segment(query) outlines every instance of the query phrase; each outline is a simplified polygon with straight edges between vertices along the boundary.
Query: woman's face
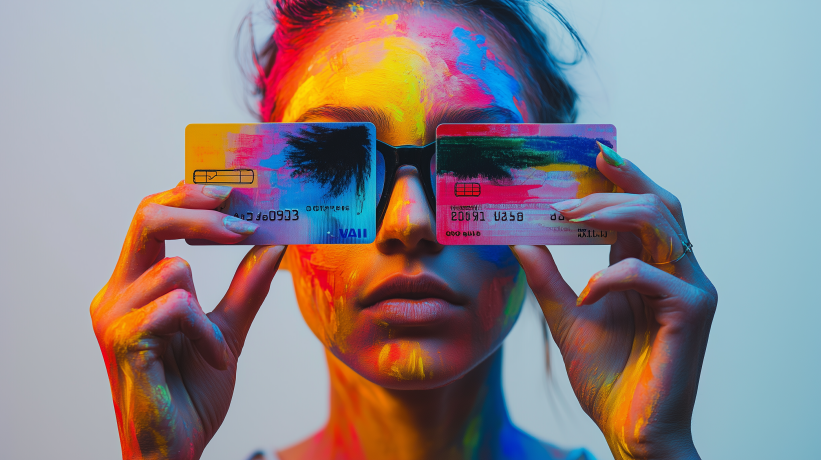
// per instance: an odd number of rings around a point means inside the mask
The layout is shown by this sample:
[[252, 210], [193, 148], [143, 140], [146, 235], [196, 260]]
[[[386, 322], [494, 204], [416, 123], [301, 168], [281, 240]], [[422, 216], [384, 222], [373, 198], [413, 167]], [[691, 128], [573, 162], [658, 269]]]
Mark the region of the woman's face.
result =
[[[498, 348], [519, 315], [525, 291], [525, 276], [507, 246], [442, 246], [435, 242], [435, 223], [415, 168], [406, 166], [399, 171], [384, 221], [373, 244], [290, 246], [284, 263], [293, 275], [299, 305], [306, 322], [331, 353], [363, 377], [382, 386], [399, 389], [418, 389], [442, 386], [464, 375]], [[377, 126], [377, 139], [393, 145], [422, 145], [434, 140], [436, 125], [445, 122], [520, 122], [528, 120], [523, 88], [518, 82], [516, 66], [494, 36], [463, 18], [427, 7], [408, 10], [375, 9], [371, 11], [354, 6], [339, 22], [322, 30], [313, 44], [304, 47], [276, 86], [280, 103], [272, 119], [283, 122], [308, 121], [371, 121]]]

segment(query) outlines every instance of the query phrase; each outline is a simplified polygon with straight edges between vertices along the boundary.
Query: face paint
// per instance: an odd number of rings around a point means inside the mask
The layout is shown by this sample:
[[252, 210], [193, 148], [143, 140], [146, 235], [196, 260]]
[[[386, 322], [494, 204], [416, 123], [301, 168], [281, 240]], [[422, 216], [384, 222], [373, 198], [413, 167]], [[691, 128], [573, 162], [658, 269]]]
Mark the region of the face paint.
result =
[[[382, 226], [373, 245], [290, 246], [284, 264], [292, 272], [298, 303], [306, 322], [327, 350], [331, 378], [332, 408], [326, 441], [316, 441], [332, 451], [362, 452], [359, 442], [403, 415], [380, 419], [397, 407], [395, 390], [432, 390], [466, 382], [470, 373], [489, 364], [489, 356], [499, 356], [499, 347], [520, 313], [526, 288], [524, 275], [508, 247], [439, 246], [435, 241], [435, 221], [413, 167], [400, 168]], [[367, 4], [352, 3], [337, 20], [319, 30], [305, 30], [303, 37], [311, 37], [297, 53], [276, 63], [288, 71], [272, 72], [272, 86], [278, 100], [270, 121], [343, 121], [343, 113], [367, 114], [377, 127], [377, 138], [392, 145], [421, 145], [435, 136], [434, 115], [460, 109], [499, 108], [522, 120], [527, 116], [522, 87], [517, 83], [515, 66], [506, 60], [492, 33], [456, 16], [426, 8], [374, 8]], [[478, 456], [484, 447], [482, 436], [493, 424], [507, 421], [499, 381], [486, 390], [500, 399], [476, 414], [475, 430], [464, 433], [464, 448]], [[396, 437], [393, 442], [416, 447], [420, 439]], [[359, 457], [384, 458], [388, 454], [367, 452]], [[506, 446], [515, 452], [517, 443]]]
[[[406, 341], [398, 343], [385, 344], [382, 348], [379, 354], [378, 364], [380, 373], [394, 377], [399, 380], [422, 380], [433, 377], [431, 369], [432, 360], [429, 353], [422, 348], [418, 342]], [[426, 375], [425, 367], [426, 363], [429, 370]]]
[[[432, 138], [434, 134], [425, 126], [426, 116], [443, 107], [500, 107], [508, 110], [521, 120], [525, 118], [522, 89], [516, 80], [514, 67], [497, 56], [499, 49], [487, 35], [471, 31], [473, 27], [449, 15], [415, 14], [365, 10], [355, 18], [340, 24], [328, 26], [312, 47], [302, 50], [303, 59], [291, 58], [287, 79], [274, 79], [271, 84], [288, 104], [280, 104], [271, 120], [296, 120], [309, 109], [328, 105], [352, 107], [378, 107], [390, 118], [395, 132], [381, 132], [382, 140], [393, 145], [418, 144], [418, 139]], [[353, 38], [348, 31], [351, 26], [356, 27], [358, 33]], [[316, 31], [305, 31], [306, 36], [314, 36]]]
[[455, 27], [453, 31], [453, 39], [459, 42], [460, 55], [457, 60], [457, 68], [465, 75], [477, 82], [479, 90], [502, 107], [514, 112], [519, 112], [515, 102], [521, 99], [521, 87], [514, 77], [513, 69], [506, 65], [503, 61], [499, 60], [488, 50], [485, 37], [471, 32], [460, 27]]

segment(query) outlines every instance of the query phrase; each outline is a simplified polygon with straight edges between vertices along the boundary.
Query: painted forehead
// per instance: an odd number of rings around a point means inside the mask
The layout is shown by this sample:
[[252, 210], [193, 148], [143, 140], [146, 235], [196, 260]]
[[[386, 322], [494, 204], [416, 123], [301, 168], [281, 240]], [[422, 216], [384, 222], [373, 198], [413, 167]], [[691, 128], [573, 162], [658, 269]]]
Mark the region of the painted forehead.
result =
[[397, 12], [385, 11], [368, 12], [354, 6], [347, 19], [332, 26], [322, 33], [313, 49], [297, 60], [290, 73], [292, 96], [281, 118], [292, 122], [308, 109], [328, 105], [377, 107], [383, 109], [400, 122], [423, 123], [423, 114], [443, 105], [454, 107], [502, 107], [524, 118], [526, 111], [515, 69], [503, 53], [493, 37], [455, 16], [428, 8]]

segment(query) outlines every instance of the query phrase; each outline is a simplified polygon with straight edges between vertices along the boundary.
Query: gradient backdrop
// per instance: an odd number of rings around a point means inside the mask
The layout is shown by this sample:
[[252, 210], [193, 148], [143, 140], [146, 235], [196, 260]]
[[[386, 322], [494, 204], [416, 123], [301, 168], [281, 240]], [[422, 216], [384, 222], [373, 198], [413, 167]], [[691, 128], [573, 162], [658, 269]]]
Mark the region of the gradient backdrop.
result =
[[[618, 150], [682, 200], [696, 254], [721, 295], [694, 415], [694, 439], [704, 458], [819, 458], [821, 353], [819, 285], [819, 207], [817, 203], [821, 93], [819, 2], [703, 1], [681, 3], [653, 1], [563, 0], [555, 2], [586, 39], [594, 59], [570, 71], [582, 97], [580, 123], [613, 123], [619, 130]], [[104, 365], [91, 328], [87, 305], [112, 271], [132, 213], [142, 196], [175, 186], [183, 174], [184, 126], [192, 122], [253, 122], [242, 104], [241, 78], [235, 65], [234, 36], [241, 19], [258, 1], [117, 2], [97, 0], [13, 2], [0, 3], [0, 152], [4, 193], [0, 245], [0, 457], [19, 459], [66, 458], [112, 459], [120, 456], [117, 432]], [[283, 447], [319, 429], [327, 414], [327, 379], [322, 350], [299, 316], [288, 274], [282, 272], [252, 329], [242, 358], [233, 406], [203, 458], [243, 460], [253, 449]], [[601, 459], [611, 458], [603, 438], [572, 396], [563, 367], [554, 364], [552, 380], [545, 378], [538, 317], [528, 308], [506, 342], [505, 385], [513, 420], [530, 432], [564, 446], [586, 445]], [[203, 306], [216, 304], [246, 248], [202, 248], [172, 242], [167, 253], [190, 260]], [[564, 247], [554, 250], [564, 274], [577, 292], [606, 262], [605, 247]]]

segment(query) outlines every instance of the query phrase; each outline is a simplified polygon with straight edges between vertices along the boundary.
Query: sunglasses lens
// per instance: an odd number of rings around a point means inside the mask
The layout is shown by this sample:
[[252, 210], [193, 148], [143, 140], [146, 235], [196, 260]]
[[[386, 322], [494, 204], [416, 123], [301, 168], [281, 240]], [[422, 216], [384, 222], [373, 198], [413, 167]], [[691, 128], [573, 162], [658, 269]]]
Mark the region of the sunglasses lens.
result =
[[381, 198], [384, 189], [386, 173], [385, 160], [381, 152], [377, 152], [376, 157], [376, 174], [377, 196], [376, 200], [377, 204]]

